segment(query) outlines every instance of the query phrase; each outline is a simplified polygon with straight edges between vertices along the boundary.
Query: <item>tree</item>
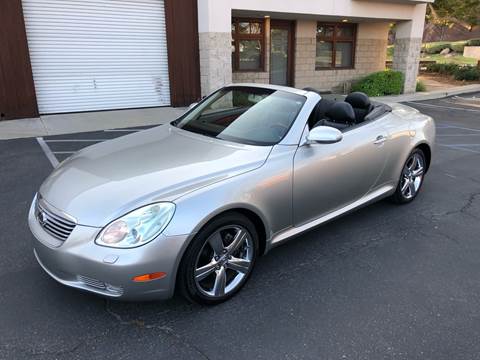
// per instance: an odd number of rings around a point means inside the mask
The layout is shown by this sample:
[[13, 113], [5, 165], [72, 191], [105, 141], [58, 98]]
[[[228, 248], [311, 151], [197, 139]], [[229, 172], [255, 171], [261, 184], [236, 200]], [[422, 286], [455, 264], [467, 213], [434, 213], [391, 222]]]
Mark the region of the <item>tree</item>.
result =
[[458, 2], [457, 6], [453, 10], [453, 17], [455, 18], [470, 31], [476, 26], [480, 25], [480, 0], [464, 0], [462, 1], [456, 1]]
[[480, 0], [437, 0], [432, 4], [431, 2], [428, 6], [426, 18], [427, 22], [440, 26], [442, 30], [442, 36], [447, 28], [452, 27], [455, 23], [462, 26], [470, 31], [476, 26], [480, 25]]

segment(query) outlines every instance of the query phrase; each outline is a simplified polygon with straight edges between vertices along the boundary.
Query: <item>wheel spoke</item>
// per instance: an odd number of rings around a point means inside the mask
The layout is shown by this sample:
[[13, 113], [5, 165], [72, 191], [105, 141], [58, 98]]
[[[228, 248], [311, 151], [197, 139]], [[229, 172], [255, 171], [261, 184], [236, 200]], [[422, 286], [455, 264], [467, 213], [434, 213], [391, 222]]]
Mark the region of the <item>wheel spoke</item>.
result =
[[409, 186], [410, 182], [408, 179], [404, 179], [404, 183], [402, 187], [401, 188], [402, 195], [403, 193], [404, 195]]
[[424, 171], [424, 169], [421, 165], [420, 167], [416, 169], [412, 172], [412, 176], [415, 178], [420, 176], [423, 175]]
[[212, 290], [215, 296], [222, 296], [225, 294], [226, 282], [226, 271], [224, 267], [223, 266], [218, 270], [216, 272], [216, 276], [214, 285]]
[[251, 262], [248, 260], [243, 259], [234, 257], [232, 257], [225, 266], [230, 269], [240, 273], [247, 273], [250, 267]]
[[195, 270], [195, 277], [197, 281], [200, 281], [204, 279], [215, 271], [216, 263], [216, 262], [212, 260], [211, 262]]
[[247, 235], [246, 231], [242, 230], [239, 230], [235, 235], [235, 236], [232, 242], [227, 248], [227, 253], [230, 254], [234, 253], [241, 245], [246, 240], [247, 236]]
[[416, 191], [414, 182], [412, 181], [410, 182], [409, 183], [409, 188], [410, 196], [413, 196], [414, 195]]
[[220, 232], [216, 231], [208, 240], [208, 241], [210, 245], [214, 251], [216, 255], [221, 255], [225, 247], [224, 246], [222, 238]]
[[414, 154], [411, 159], [411, 164], [409, 160], [410, 165], [407, 165], [408, 168], [411, 172], [416, 167], [417, 163], [417, 156], [418, 155]]

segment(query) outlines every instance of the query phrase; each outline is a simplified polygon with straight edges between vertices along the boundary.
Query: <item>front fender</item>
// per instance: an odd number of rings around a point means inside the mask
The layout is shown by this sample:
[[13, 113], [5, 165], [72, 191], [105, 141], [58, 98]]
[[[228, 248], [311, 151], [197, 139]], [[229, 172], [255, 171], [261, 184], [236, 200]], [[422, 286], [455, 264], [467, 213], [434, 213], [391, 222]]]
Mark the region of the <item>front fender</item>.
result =
[[175, 200], [176, 206], [176, 214], [164, 232], [168, 236], [197, 233], [206, 223], [223, 212], [238, 209], [244, 209], [253, 212], [262, 220], [265, 230], [267, 241], [276, 233], [290, 226], [293, 218], [292, 209], [292, 183], [293, 179], [292, 168], [292, 161], [296, 146], [287, 146], [277, 145], [274, 149], [266, 162], [262, 167], [205, 187], [183, 196]]

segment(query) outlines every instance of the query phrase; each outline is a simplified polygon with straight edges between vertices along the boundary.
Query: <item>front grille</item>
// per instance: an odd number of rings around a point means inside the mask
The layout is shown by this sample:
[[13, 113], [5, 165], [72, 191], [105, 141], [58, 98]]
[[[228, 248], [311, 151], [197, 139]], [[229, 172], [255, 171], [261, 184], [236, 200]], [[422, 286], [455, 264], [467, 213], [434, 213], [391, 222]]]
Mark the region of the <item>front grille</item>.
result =
[[104, 291], [105, 292], [113, 296], [121, 296], [123, 293], [123, 288], [119, 286], [115, 286], [96, 279], [81, 275], [77, 275], [77, 279], [86, 286], [89, 287]]
[[102, 281], [84, 276], [80, 275], [78, 275], [78, 280], [88, 286], [103, 290], [106, 290], [106, 284]]
[[77, 224], [63, 217], [55, 214], [51, 211], [46, 209], [46, 207], [41, 204], [41, 200], [37, 200], [36, 205], [36, 216], [39, 223], [42, 228], [48, 233], [54, 237], [60, 240], [65, 241], [69, 236]]

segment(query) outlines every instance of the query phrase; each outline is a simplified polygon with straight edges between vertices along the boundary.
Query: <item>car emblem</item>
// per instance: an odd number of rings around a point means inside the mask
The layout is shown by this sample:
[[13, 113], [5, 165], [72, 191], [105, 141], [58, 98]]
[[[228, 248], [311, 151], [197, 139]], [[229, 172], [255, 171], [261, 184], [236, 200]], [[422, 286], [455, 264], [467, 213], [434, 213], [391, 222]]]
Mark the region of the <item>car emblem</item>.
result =
[[47, 214], [42, 211], [43, 212], [39, 212], [38, 217], [38, 219], [40, 223], [42, 226], [46, 223], [48, 219]]

